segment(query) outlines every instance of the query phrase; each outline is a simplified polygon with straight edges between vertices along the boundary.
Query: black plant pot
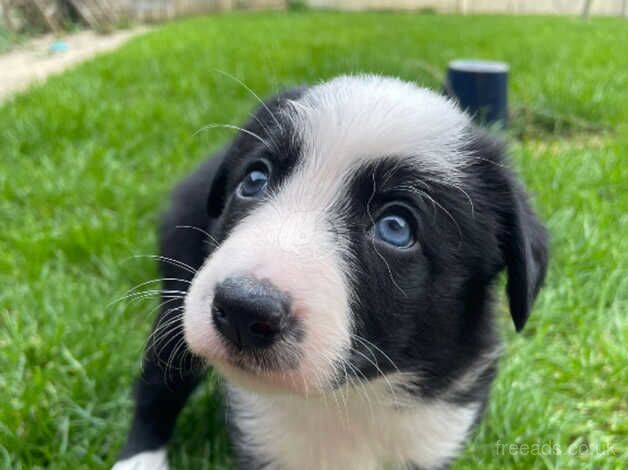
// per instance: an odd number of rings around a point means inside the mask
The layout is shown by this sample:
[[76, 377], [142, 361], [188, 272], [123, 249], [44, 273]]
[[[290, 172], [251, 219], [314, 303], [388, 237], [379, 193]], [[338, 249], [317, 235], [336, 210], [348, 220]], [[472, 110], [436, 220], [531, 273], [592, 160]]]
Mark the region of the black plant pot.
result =
[[487, 125], [497, 125], [501, 127], [506, 127], [508, 122], [508, 88], [507, 84], [509, 67], [506, 63], [478, 60], [454, 60], [449, 63], [445, 88], [445, 93], [457, 99], [461, 107], [470, 113], [479, 123]]

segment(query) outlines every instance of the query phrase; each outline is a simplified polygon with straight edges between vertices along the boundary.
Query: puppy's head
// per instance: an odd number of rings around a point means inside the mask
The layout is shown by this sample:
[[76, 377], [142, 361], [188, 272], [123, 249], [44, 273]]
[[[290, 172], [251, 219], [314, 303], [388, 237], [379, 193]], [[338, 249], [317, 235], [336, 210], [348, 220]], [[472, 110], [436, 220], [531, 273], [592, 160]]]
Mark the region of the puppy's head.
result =
[[286, 390], [302, 393], [327, 391], [353, 378], [362, 380], [394, 372], [409, 372], [427, 391], [437, 390], [493, 345], [488, 290], [499, 270], [508, 269], [510, 308], [517, 330], [523, 327], [545, 272], [546, 257], [545, 232], [532, 213], [522, 190], [502, 163], [501, 148], [475, 130], [466, 115], [447, 99], [400, 80], [369, 76], [341, 77], [320, 85], [282, 95], [263, 105], [229, 148], [213, 181], [208, 181], [208, 209], [217, 246], [194, 278], [185, 301], [184, 328], [186, 341], [193, 352], [206, 359], [231, 380], [259, 390]]

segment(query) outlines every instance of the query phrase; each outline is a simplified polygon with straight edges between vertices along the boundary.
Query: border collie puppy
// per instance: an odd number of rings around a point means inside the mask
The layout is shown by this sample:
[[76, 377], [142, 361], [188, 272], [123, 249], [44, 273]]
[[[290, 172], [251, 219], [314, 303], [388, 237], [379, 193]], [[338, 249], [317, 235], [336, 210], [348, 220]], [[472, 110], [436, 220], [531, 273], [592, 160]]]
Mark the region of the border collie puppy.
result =
[[521, 185], [506, 163], [502, 147], [471, 124], [469, 117], [443, 96], [398, 79], [373, 76], [342, 76], [322, 84], [281, 94], [263, 104], [231, 143], [203, 164], [178, 186], [160, 230], [164, 304], [144, 359], [131, 431], [115, 469], [166, 469], [166, 447], [181, 408], [203, 374], [181, 350], [212, 366], [225, 380], [227, 417], [239, 469], [318, 470], [396, 468], [440, 469], [450, 466], [485, 407], [500, 351], [490, 294], [500, 271], [506, 270], [510, 312], [517, 330], [523, 328], [544, 277], [548, 258], [546, 231], [533, 212]]

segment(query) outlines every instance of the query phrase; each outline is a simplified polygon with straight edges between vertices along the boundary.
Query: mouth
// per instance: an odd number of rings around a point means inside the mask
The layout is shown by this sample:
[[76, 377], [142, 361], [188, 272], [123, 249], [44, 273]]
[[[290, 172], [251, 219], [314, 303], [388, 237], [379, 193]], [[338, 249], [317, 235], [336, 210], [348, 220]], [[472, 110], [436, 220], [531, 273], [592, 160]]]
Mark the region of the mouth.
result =
[[287, 341], [282, 341], [283, 344], [277, 344], [269, 348], [261, 349], [247, 349], [237, 348], [229, 344], [224, 345], [227, 352], [226, 357], [226, 362], [233, 366], [253, 375], [263, 376], [274, 373], [283, 373], [297, 370], [302, 359], [303, 355], [299, 347]]
[[296, 362], [289, 364], [290, 367], [282, 367], [279, 361], [284, 359], [251, 357], [250, 355], [238, 355], [215, 361], [211, 361], [214, 368], [231, 383], [246, 389], [269, 394], [285, 393], [301, 395], [306, 395], [322, 391], [322, 387], [317, 384], [310, 383], [308, 375], [300, 368]]
[[205, 364], [214, 368], [217, 372], [231, 383], [246, 389], [267, 394], [294, 394], [304, 396], [322, 394], [333, 390], [343, 385], [345, 381], [338, 376], [336, 367], [332, 364], [322, 363], [306, 354], [306, 349], [292, 341], [283, 341], [270, 347], [262, 349], [251, 349], [239, 348], [230, 343], [218, 340], [220, 346], [214, 350], [217, 354], [207, 354], [199, 351], [195, 354], [202, 359]]

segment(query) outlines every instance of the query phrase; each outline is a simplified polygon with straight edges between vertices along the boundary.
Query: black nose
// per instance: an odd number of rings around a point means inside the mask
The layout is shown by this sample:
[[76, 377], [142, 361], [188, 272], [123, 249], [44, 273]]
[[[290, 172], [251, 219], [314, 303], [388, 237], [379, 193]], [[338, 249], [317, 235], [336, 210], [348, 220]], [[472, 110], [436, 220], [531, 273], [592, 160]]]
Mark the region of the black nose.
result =
[[227, 340], [240, 349], [253, 349], [270, 347], [280, 336], [287, 320], [290, 304], [288, 297], [268, 282], [245, 276], [228, 278], [216, 287], [212, 310], [213, 321], [217, 329]]

